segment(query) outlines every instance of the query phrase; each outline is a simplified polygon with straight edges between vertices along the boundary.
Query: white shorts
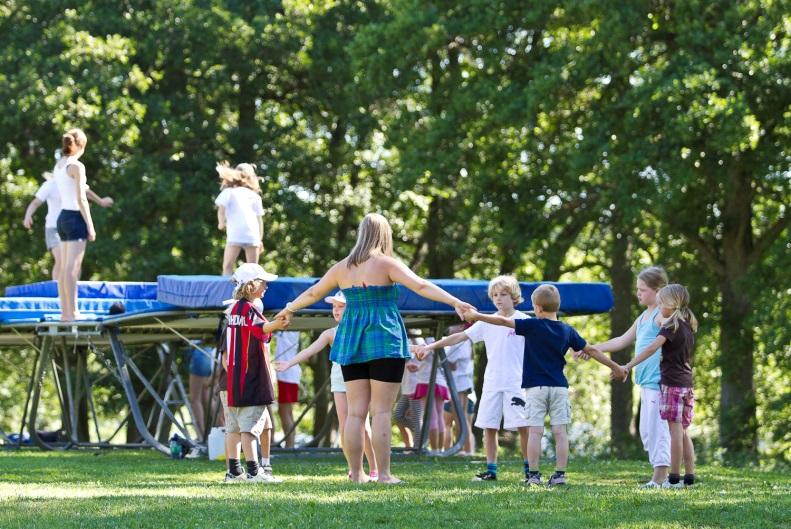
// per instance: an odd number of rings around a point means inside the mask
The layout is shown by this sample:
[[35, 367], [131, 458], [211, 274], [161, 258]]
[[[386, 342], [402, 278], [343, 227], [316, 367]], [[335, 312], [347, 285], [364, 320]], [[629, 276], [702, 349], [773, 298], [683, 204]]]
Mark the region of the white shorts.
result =
[[456, 378], [454, 374], [454, 382], [456, 386], [456, 391], [458, 392], [467, 391], [473, 389], [473, 380], [472, 376], [460, 376]]
[[571, 411], [568, 395], [568, 388], [560, 386], [538, 386], [536, 387], [526, 388], [524, 392], [527, 409], [527, 421], [529, 426], [534, 427], [544, 427], [545, 416], [549, 415], [550, 419], [550, 425], [555, 426], [566, 425], [570, 423]]
[[339, 363], [333, 362], [332, 364], [330, 378], [331, 388], [331, 392], [336, 393], [345, 393], [346, 389], [341, 367]]
[[503, 422], [503, 428], [507, 430], [514, 430], [527, 426], [525, 402], [523, 392], [517, 389], [508, 391], [483, 391], [480, 400], [475, 426], [479, 428], [499, 430], [501, 421]]
[[670, 466], [670, 436], [668, 422], [660, 418], [660, 391], [645, 387], [641, 387], [640, 400], [640, 415], [639, 430], [644, 448], [648, 453], [649, 461], [653, 467]]

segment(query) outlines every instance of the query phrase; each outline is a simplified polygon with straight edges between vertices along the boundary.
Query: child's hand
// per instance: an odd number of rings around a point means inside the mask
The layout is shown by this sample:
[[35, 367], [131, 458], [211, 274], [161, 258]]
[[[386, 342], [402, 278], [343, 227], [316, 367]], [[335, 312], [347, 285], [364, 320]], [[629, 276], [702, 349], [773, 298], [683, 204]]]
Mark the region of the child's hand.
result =
[[475, 307], [468, 303], [461, 301], [459, 301], [454, 304], [454, 308], [459, 316], [462, 320], [466, 319], [465, 314], [470, 311], [476, 311]]
[[274, 363], [275, 369], [277, 372], [281, 372], [285, 371], [291, 367], [292, 366], [289, 366], [287, 361], [275, 361]]
[[590, 359], [590, 356], [583, 350], [579, 350], [581, 351], [575, 351], [573, 354], [574, 359], [586, 361]]
[[476, 310], [472, 309], [465, 312], [463, 318], [464, 316], [465, 321], [472, 323], [477, 322], [480, 316], [480, 315]]
[[293, 314], [289, 309], [285, 308], [278, 312], [275, 317], [275, 320], [285, 321], [287, 327], [289, 323], [290, 325], [291, 318]]
[[419, 368], [419, 365], [415, 362], [411, 360], [407, 362], [405, 366], [407, 370], [413, 373], [417, 372]]
[[613, 368], [610, 377], [611, 380], [617, 380], [621, 382], [625, 382], [629, 375], [629, 370], [624, 366], [618, 366], [618, 368]]
[[285, 320], [287, 319], [277, 317], [276, 319], [271, 322], [272, 327], [273, 325], [274, 330], [283, 330], [287, 328], [290, 324], [290, 320]]
[[416, 359], [421, 361], [430, 353], [430, 349], [425, 345], [419, 345], [415, 347], [413, 352]]

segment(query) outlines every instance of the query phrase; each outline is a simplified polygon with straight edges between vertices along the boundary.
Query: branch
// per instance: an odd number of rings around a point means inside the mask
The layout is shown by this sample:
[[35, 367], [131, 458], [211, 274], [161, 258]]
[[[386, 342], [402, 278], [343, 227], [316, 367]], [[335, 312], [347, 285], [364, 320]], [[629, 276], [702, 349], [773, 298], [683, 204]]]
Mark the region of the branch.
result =
[[785, 215], [778, 220], [770, 228], [766, 230], [758, 240], [750, 253], [748, 257], [748, 266], [752, 265], [761, 260], [763, 256], [772, 244], [791, 223], [791, 216]]
[[726, 276], [726, 270], [724, 264], [719, 258], [716, 251], [706, 244], [702, 237], [697, 233], [683, 227], [672, 219], [672, 216], [664, 219], [672, 229], [681, 233], [698, 252], [707, 265], [713, 269], [720, 277]]

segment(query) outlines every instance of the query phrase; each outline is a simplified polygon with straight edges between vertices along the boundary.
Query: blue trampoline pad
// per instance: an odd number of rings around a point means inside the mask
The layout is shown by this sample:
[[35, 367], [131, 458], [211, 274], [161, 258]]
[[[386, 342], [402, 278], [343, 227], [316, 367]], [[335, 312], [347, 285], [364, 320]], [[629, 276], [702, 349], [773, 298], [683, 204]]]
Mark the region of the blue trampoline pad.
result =
[[[224, 301], [232, 298], [233, 284], [227, 276], [191, 276], [163, 275], [158, 277], [158, 301], [173, 305], [190, 308], [221, 308]], [[607, 312], [613, 308], [613, 297], [610, 285], [603, 283], [552, 283], [558, 288], [561, 296], [561, 311], [566, 314], [590, 314]], [[443, 279], [431, 281], [458, 298], [470, 303], [482, 311], [491, 312], [496, 310], [488, 297], [488, 281]], [[315, 278], [280, 278], [269, 283], [263, 301], [266, 311], [279, 310], [319, 280]], [[406, 312], [454, 313], [453, 309], [447, 305], [426, 299], [401, 286], [398, 304], [399, 310]], [[542, 283], [520, 283], [525, 301], [517, 307], [526, 311], [532, 310], [529, 294]], [[322, 301], [311, 306], [310, 309], [329, 310], [330, 306]]]
[[[79, 281], [78, 286], [78, 298], [125, 300], [157, 300], [157, 284], [153, 282], [127, 282], [105, 281]], [[5, 296], [20, 298], [58, 298], [57, 281], [44, 281], [25, 285], [8, 286], [5, 290]]]
[[[58, 320], [61, 312], [58, 299], [42, 298], [0, 297], [0, 323], [7, 324], [53, 320]], [[81, 314], [80, 320], [100, 320], [109, 316], [110, 307], [115, 303], [120, 302], [124, 304], [126, 310], [125, 314], [169, 310], [176, 308], [154, 300], [146, 300], [78, 298], [78, 309]]]

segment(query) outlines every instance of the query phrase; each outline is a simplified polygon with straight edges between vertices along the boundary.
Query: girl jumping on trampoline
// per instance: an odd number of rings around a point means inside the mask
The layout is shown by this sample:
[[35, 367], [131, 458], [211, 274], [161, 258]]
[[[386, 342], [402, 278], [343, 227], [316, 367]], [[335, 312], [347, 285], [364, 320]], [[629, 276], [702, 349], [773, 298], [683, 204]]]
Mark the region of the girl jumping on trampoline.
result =
[[[339, 433], [342, 447], [344, 443], [344, 431], [347, 415], [348, 406], [346, 394], [346, 390], [340, 365], [332, 361], [330, 382], [339, 424]], [[288, 361], [275, 361], [276, 371], [282, 372], [309, 359], [327, 347], [333, 344], [338, 326], [324, 330], [315, 341]], [[369, 464], [369, 478], [376, 479], [378, 475], [376, 460], [370, 435], [371, 431], [369, 421], [366, 416], [364, 447], [364, 452]], [[325, 298], [325, 302], [332, 305], [332, 315], [336, 322], [340, 322], [346, 307], [346, 300], [342, 291], [336, 294]]]
[[362, 466], [365, 420], [370, 410], [372, 418], [372, 439], [381, 483], [392, 484], [401, 482], [390, 473], [391, 437], [391, 412], [402, 378], [406, 360], [410, 358], [406, 330], [397, 306], [399, 283], [429, 299], [453, 306], [461, 317], [471, 306], [417, 275], [393, 255], [392, 229], [386, 219], [378, 214], [367, 214], [359, 225], [356, 244], [348, 256], [331, 267], [316, 285], [312, 286], [287, 305], [276, 317], [288, 321], [296, 311], [309, 306], [322, 298], [335, 288], [340, 287], [348, 300], [346, 311], [338, 327], [331, 351], [331, 360], [340, 363], [347, 392], [349, 408], [344, 434], [344, 449], [352, 472], [351, 480], [361, 483], [368, 481]]
[[61, 211], [57, 220], [57, 228], [62, 246], [62, 266], [57, 278], [62, 321], [73, 321], [77, 316], [77, 285], [81, 272], [81, 267], [85, 252], [87, 241], [95, 241], [96, 235], [86, 194], [88, 186], [85, 168], [79, 159], [85, 151], [87, 140], [85, 133], [81, 129], [75, 128], [67, 131], [62, 138], [62, 156], [53, 169], [53, 177], [61, 202]]
[[231, 275], [240, 252], [244, 250], [246, 263], [257, 263], [263, 248], [263, 209], [259, 179], [252, 164], [242, 163], [233, 168], [221, 163], [216, 167], [221, 183], [221, 191], [214, 202], [218, 206], [218, 229], [226, 231], [226, 243], [223, 259], [223, 275], [227, 276]]

